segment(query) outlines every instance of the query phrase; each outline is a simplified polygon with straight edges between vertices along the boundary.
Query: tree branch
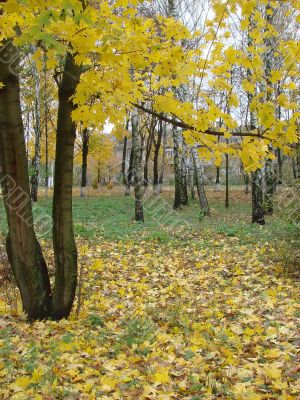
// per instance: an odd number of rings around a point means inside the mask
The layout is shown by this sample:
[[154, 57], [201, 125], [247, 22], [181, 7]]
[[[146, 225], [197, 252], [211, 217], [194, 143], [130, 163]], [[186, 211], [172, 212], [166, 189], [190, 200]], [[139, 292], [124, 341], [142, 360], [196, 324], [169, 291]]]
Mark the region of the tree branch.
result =
[[[179, 121], [175, 119], [172, 119], [168, 117], [161, 113], [156, 112], [150, 109], [149, 109], [142, 104], [142, 105], [134, 103], [130, 103], [133, 105], [138, 109], [156, 117], [160, 120], [182, 129], [194, 131], [199, 133], [203, 133], [209, 135], [215, 136], [219, 136], [223, 137], [224, 136], [224, 132], [220, 132], [211, 130], [210, 129], [203, 131], [197, 129], [193, 126], [185, 123], [183, 121]], [[261, 134], [257, 134], [249, 132], [235, 132], [230, 134], [235, 137], [254, 137], [256, 138], [270, 140], [270, 139], [265, 136]]]

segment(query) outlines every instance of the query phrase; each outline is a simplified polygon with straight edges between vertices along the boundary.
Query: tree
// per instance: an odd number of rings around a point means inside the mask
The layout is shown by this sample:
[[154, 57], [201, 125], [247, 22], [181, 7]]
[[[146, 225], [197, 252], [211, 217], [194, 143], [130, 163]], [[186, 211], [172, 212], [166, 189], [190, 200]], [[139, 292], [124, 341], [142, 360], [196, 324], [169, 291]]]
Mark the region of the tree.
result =
[[200, 206], [204, 216], [210, 216], [210, 211], [205, 191], [204, 187], [204, 183], [202, 171], [197, 150], [194, 146], [191, 151], [192, 151], [193, 165], [194, 163], [195, 178], [198, 196], [199, 198]]
[[175, 191], [174, 206], [173, 204], [174, 209], [180, 209], [182, 204], [181, 199], [181, 171], [180, 158], [180, 154], [179, 150], [180, 146], [179, 139], [180, 135], [177, 127], [173, 126], [172, 130], [173, 138], [174, 161], [174, 165], [175, 187]]
[[81, 68], [75, 64], [74, 57], [71, 53], [67, 53], [59, 89], [56, 162], [53, 210], [53, 239], [55, 259], [55, 285], [52, 293], [46, 264], [34, 231], [32, 209], [30, 199], [30, 195], [22, 113], [20, 102], [20, 87], [18, 75], [18, 50], [10, 39], [2, 43], [1, 52], [10, 50], [11, 62], [6, 62], [1, 57], [0, 64], [0, 79], [4, 86], [0, 92], [0, 109], [1, 153], [0, 157], [3, 177], [1, 181], [9, 229], [7, 240], [7, 251], [12, 269], [16, 278], [20, 291], [24, 309], [30, 319], [40, 319], [50, 317], [57, 319], [69, 316], [74, 298], [77, 279], [77, 256], [73, 230], [72, 215], [72, 190], [73, 158], [75, 135], [75, 124], [70, 117], [74, 107], [70, 98], [74, 93], [79, 80]]
[[133, 164], [134, 183], [135, 197], [135, 221], [144, 221], [143, 200], [143, 183], [141, 171], [141, 148], [140, 139], [139, 122], [139, 118], [137, 110], [132, 112], [131, 118], [132, 136], [132, 142]]
[[35, 89], [34, 94], [35, 99], [34, 104], [34, 140], [35, 138], [34, 156], [32, 161], [32, 165], [33, 171], [31, 177], [31, 197], [34, 202], [37, 202], [38, 197], [39, 175], [40, 175], [41, 141], [42, 130], [41, 125], [41, 100], [40, 91], [41, 93], [40, 77], [37, 69], [35, 63], [33, 63], [33, 69], [32, 67], [34, 86]]
[[33, 217], [28, 176], [28, 172], [20, 98], [20, 86], [17, 71], [18, 66], [17, 62], [18, 50], [9, 39], [2, 43], [1, 52], [9, 50], [15, 61], [11, 64], [4, 62], [3, 58], [0, 59], [0, 80], [4, 86], [0, 91], [0, 141], [1, 183], [9, 230], [6, 242], [8, 257], [20, 291], [24, 309], [30, 319], [41, 319], [49, 316], [51, 307], [51, 289], [46, 264], [39, 244], [36, 237], [33, 225]]
[[[160, 188], [159, 186], [160, 184], [159, 179], [160, 181], [159, 172], [159, 164], [158, 166], [159, 161], [159, 157], [161, 145], [164, 133], [165, 126], [161, 120], [158, 124], [157, 135], [154, 135], [153, 140], [154, 144], [154, 148], [153, 169], [153, 188], [154, 192], [158, 194], [160, 192]], [[161, 166], [161, 171], [163, 167], [164, 166]]]
[[[274, 33], [260, 12], [264, 2], [237, 0], [230, 2], [213, 1], [212, 17], [203, 33], [192, 32], [175, 18], [175, 1], [169, 1], [168, 18], [155, 14], [143, 15], [135, 1], [107, 2], [93, 2], [86, 0], [68, 2], [59, 0], [50, 5], [45, 2], [26, 2], [18, 0], [0, 2], [1, 50], [0, 80], [1, 114], [0, 118], [2, 183], [9, 230], [6, 249], [19, 286], [25, 311], [31, 319], [50, 317], [60, 319], [69, 315], [75, 294], [77, 278], [77, 257], [73, 231], [72, 210], [73, 159], [76, 123], [80, 123], [85, 128], [102, 131], [107, 120], [117, 128], [123, 126], [130, 111], [132, 116], [133, 148], [133, 161], [135, 177], [135, 189], [139, 218], [142, 219], [141, 205], [140, 154], [137, 109], [173, 126], [173, 134], [183, 130], [186, 144], [192, 147], [194, 158], [213, 159], [218, 166], [224, 154], [241, 158], [247, 173], [254, 173], [262, 168], [266, 160], [273, 157], [273, 149], [278, 148], [287, 155], [299, 141], [297, 129], [297, 106], [289, 92], [295, 91], [296, 86], [293, 80], [296, 75], [298, 47], [296, 39], [288, 40], [280, 36], [278, 49], [284, 61], [282, 65], [270, 71], [271, 87], [264, 76], [263, 61], [264, 37]], [[55, 180], [53, 204], [53, 239], [55, 259], [55, 284], [51, 292], [47, 270], [35, 232], [30, 201], [23, 204], [27, 223], [15, 207], [21, 204], [14, 188], [29, 197], [29, 182], [21, 104], [19, 72], [15, 69], [21, 56], [17, 50], [33, 45], [46, 51], [49, 74], [53, 73], [58, 86], [58, 105], [55, 163]], [[239, 124], [234, 112], [224, 112], [211, 96], [211, 90], [227, 93], [236, 108], [244, 108], [246, 94], [250, 111], [255, 115], [255, 121], [245, 128]], [[251, 32], [252, 45], [242, 49], [239, 43], [231, 43], [227, 30], [237, 26], [244, 36], [249, 26], [249, 17], [252, 13], [255, 25]], [[233, 66], [238, 66], [244, 75], [239, 88], [229, 84], [225, 77], [217, 78], [221, 68], [226, 76]], [[188, 99], [177, 93], [186, 86], [191, 94]], [[274, 96], [274, 85], [280, 83], [282, 89], [279, 96]], [[200, 168], [196, 167], [198, 186], [201, 190]], [[275, 114], [278, 103], [281, 107], [281, 119]], [[270, 91], [273, 95], [267, 100], [264, 91]], [[221, 118], [224, 122], [221, 128], [216, 125]], [[291, 1], [290, 8], [298, 5]], [[10, 44], [10, 52], [5, 51]], [[242, 91], [243, 97], [237, 96]]]
[[82, 163], [81, 184], [81, 196], [82, 198], [85, 194], [85, 189], [87, 185], [87, 171], [88, 163], [89, 143], [90, 133], [88, 129], [89, 128], [84, 128], [82, 132]]
[[114, 149], [114, 142], [112, 136], [96, 130], [90, 135], [89, 144], [89, 151], [88, 164], [93, 174], [93, 182], [99, 184], [102, 182], [106, 184], [110, 182], [112, 172], [114, 165], [113, 153]]

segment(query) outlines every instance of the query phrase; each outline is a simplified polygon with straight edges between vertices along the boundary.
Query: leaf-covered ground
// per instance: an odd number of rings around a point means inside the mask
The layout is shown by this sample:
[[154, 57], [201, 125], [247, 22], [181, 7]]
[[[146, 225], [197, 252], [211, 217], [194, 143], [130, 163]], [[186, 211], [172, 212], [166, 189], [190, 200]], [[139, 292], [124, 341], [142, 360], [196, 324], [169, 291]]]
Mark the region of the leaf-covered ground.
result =
[[[138, 237], [113, 239], [100, 238], [86, 241], [81, 237], [79, 242], [81, 281], [80, 308], [77, 299], [71, 319], [58, 322], [48, 321], [28, 324], [20, 311], [15, 316], [15, 292], [8, 286], [0, 293], [0, 399], [150, 399], [232, 399], [245, 400], [300, 399], [300, 303], [299, 282], [296, 277], [287, 274], [282, 259], [278, 258], [279, 241], [266, 241], [266, 231], [254, 240], [245, 241], [245, 237], [226, 225], [218, 232], [199, 229], [183, 232], [179, 235], [160, 234], [151, 239], [148, 230], [140, 230]], [[51, 260], [51, 251], [47, 250], [47, 257]], [[43, 247], [50, 247], [47, 241]]]

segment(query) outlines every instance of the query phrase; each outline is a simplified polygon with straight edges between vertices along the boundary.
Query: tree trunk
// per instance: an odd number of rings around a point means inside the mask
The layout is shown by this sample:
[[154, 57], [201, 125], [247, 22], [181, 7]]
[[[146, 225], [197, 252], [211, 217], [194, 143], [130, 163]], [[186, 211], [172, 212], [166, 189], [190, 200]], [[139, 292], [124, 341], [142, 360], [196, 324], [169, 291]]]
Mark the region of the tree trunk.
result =
[[181, 189], [181, 201], [182, 205], [188, 205], [188, 196], [187, 177], [187, 147], [183, 137], [182, 140], [182, 148], [181, 167], [181, 181], [180, 185]]
[[204, 216], [210, 216], [210, 211], [205, 191], [204, 185], [203, 176], [199, 159], [197, 150], [194, 146], [191, 151], [192, 151], [193, 165], [194, 163], [195, 178], [197, 190], [198, 195], [200, 204], [201, 210], [203, 210]]
[[194, 190], [195, 184], [195, 175], [193, 162], [190, 161], [189, 164], [189, 182], [191, 195], [191, 199], [194, 200], [195, 198], [195, 188]]
[[33, 202], [37, 202], [38, 196], [39, 177], [40, 171], [40, 151], [41, 129], [41, 123], [40, 112], [41, 108], [40, 93], [40, 81], [39, 74], [36, 67], [35, 63], [33, 63], [33, 78], [35, 91], [34, 96], [35, 96], [34, 119], [34, 131], [35, 145], [34, 156], [32, 162], [33, 172], [31, 176], [31, 198]]
[[216, 167], [216, 177], [215, 186], [215, 190], [219, 191], [220, 189], [220, 167], [218, 167], [220, 166]]
[[293, 178], [296, 179], [297, 179], [297, 166], [295, 157], [292, 157], [292, 164]]
[[229, 206], [229, 155], [227, 154], [225, 154], [225, 184], [226, 188], [225, 199], [225, 207], [228, 208]]
[[125, 136], [124, 139], [123, 147], [122, 158], [122, 168], [121, 172], [122, 174], [122, 178], [124, 186], [126, 185], [126, 164], [127, 146], [127, 136]]
[[47, 77], [46, 60], [44, 60], [44, 119], [45, 139], [45, 196], [48, 197], [49, 181], [49, 152], [48, 133], [48, 118], [47, 89]]
[[177, 127], [173, 126], [172, 128], [174, 148], [174, 163], [175, 185], [175, 190], [174, 209], [180, 209], [181, 207], [181, 170], [180, 166], [179, 145], [179, 132]]
[[165, 153], [167, 142], [167, 127], [165, 123], [163, 123], [163, 129], [162, 136], [163, 134], [162, 143], [162, 154], [161, 167], [159, 177], [159, 181], [156, 192], [158, 194], [161, 192], [164, 178], [165, 164], [166, 156], [165, 158]]
[[148, 179], [148, 165], [150, 157], [153, 139], [156, 122], [155, 120], [151, 123], [150, 130], [147, 140], [146, 147], [145, 161], [144, 166], [144, 185], [145, 189], [147, 188], [149, 184]]
[[138, 114], [136, 109], [132, 111], [131, 121], [132, 125], [132, 141], [133, 163], [134, 178], [135, 194], [135, 221], [144, 221], [143, 206], [143, 189], [141, 171], [141, 149], [139, 137]]
[[296, 179], [300, 179], [300, 145], [298, 145], [296, 149], [295, 166], [296, 175]]
[[154, 142], [155, 147], [154, 148], [153, 169], [153, 191], [157, 194], [159, 194], [160, 190], [159, 189], [159, 167], [158, 169], [159, 154], [162, 140], [163, 132], [163, 122], [159, 120], [159, 128], [157, 134], [157, 141]]
[[[251, 192], [252, 194], [252, 222], [257, 223], [262, 225], [265, 224], [264, 216], [263, 203], [262, 178], [262, 173], [260, 169], [251, 174], [252, 180], [251, 184], [252, 188]], [[253, 111], [251, 111], [251, 103], [253, 99], [253, 93], [247, 92], [248, 103], [248, 107], [250, 111], [250, 130], [254, 130], [256, 126], [256, 120], [255, 115]], [[247, 69], [247, 77], [251, 82], [252, 75], [252, 71], [249, 69]], [[252, 39], [249, 31], [248, 34], [248, 46], [252, 46]], [[250, 30], [254, 28], [253, 18], [250, 18]]]
[[73, 166], [74, 147], [76, 132], [76, 128], [75, 124], [72, 120], [71, 115], [75, 107], [72, 102], [71, 98], [75, 93], [76, 87], [80, 79], [81, 69], [74, 63], [74, 56], [68, 53], [66, 57], [65, 65], [61, 83], [59, 87], [58, 96], [59, 105], [58, 110], [56, 145], [55, 168], [53, 208], [53, 218], [54, 222], [53, 233], [53, 240], [55, 260], [55, 283], [52, 302], [52, 318], [59, 319], [69, 316], [72, 306], [75, 294], [77, 282], [77, 252], [74, 237], [72, 213], [72, 200]]
[[[265, 214], [269, 215], [273, 215], [273, 200], [275, 189], [275, 183], [274, 174], [273, 163], [271, 159], [267, 159], [265, 166], [265, 196], [264, 200], [265, 206]], [[272, 61], [274, 49], [274, 45], [272, 37], [270, 35], [266, 35], [264, 38], [265, 51], [264, 56], [264, 70], [266, 81], [268, 87], [273, 87], [270, 79], [272, 67]], [[269, 1], [266, 6], [266, 22], [272, 26], [273, 24], [273, 13], [267, 13], [273, 10]], [[267, 102], [271, 100], [271, 93], [267, 89], [265, 99]], [[272, 151], [272, 146], [269, 146], [269, 151]]]
[[265, 179], [266, 189], [264, 202], [265, 206], [264, 205], [265, 210], [265, 214], [270, 215], [274, 214], [273, 213], [273, 203], [274, 189], [275, 183], [273, 165], [272, 160], [268, 159], [266, 162], [265, 167]]
[[282, 184], [283, 180], [283, 169], [282, 171], [283, 163], [281, 149], [278, 148], [276, 154], [277, 152], [277, 168], [278, 168], [277, 172], [277, 176], [276, 181], [277, 179], [277, 184]]
[[250, 182], [249, 175], [248, 173], [244, 173], [244, 179], [245, 187], [245, 191], [244, 189], [245, 194], [249, 194], [249, 184]]
[[262, 174], [261, 170], [257, 170], [251, 174], [252, 178], [252, 223], [257, 223], [261, 225], [265, 224], [263, 205], [262, 179]]
[[131, 150], [129, 164], [128, 170], [126, 176], [125, 194], [125, 196], [131, 195], [130, 194], [130, 190], [132, 181], [133, 173], [133, 151], [131, 147]]
[[[5, 85], [0, 91], [0, 143], [1, 183], [8, 224], [7, 251], [10, 263], [20, 291], [24, 310], [30, 320], [43, 319], [49, 316], [50, 310], [51, 289], [46, 264], [34, 231], [32, 209], [28, 176], [28, 171], [20, 97], [19, 79], [14, 70], [17, 66], [3, 62], [0, 56], [0, 81]], [[10, 51], [13, 60], [18, 54], [17, 49], [7, 40], [0, 51]]]
[[88, 159], [89, 143], [89, 132], [87, 128], [85, 128], [82, 133], [82, 165], [81, 184], [81, 197], [84, 197], [85, 193], [85, 189], [87, 185], [87, 163]]

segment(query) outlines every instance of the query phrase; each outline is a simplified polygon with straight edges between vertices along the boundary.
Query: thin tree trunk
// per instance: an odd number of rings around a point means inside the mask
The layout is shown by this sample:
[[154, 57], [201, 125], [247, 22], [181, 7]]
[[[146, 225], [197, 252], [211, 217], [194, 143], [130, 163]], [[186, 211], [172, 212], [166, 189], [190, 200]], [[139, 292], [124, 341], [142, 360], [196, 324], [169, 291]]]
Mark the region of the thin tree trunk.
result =
[[49, 152], [48, 133], [48, 115], [47, 94], [47, 77], [46, 60], [44, 60], [44, 119], [45, 139], [45, 196], [48, 197], [49, 181]]
[[[264, 201], [265, 205], [265, 214], [269, 215], [273, 215], [273, 199], [275, 190], [275, 186], [276, 182], [274, 178], [274, 172], [273, 163], [271, 159], [267, 159], [265, 166], [265, 195]], [[273, 55], [274, 48], [272, 39], [269, 35], [264, 37], [264, 43], [266, 50], [264, 56], [264, 71], [266, 79], [267, 86], [269, 87], [273, 86], [270, 80], [271, 71], [272, 67], [271, 62]], [[273, 10], [269, 1], [266, 6], [266, 22], [272, 26], [273, 22], [273, 13], [267, 13]], [[271, 93], [267, 89], [266, 94], [266, 100], [267, 102], [271, 100]], [[269, 145], [269, 151], [272, 151], [272, 147]]]
[[292, 164], [293, 178], [296, 179], [297, 179], [297, 173], [296, 162], [295, 157], [292, 157]]
[[244, 173], [244, 178], [245, 188], [244, 192], [245, 190], [245, 194], [249, 194], [249, 184], [250, 182], [249, 175], [248, 173]]
[[186, 206], [187, 204], [188, 206], [188, 197], [187, 178], [187, 147], [183, 137], [182, 139], [182, 147], [181, 166], [181, 181], [180, 185], [181, 191], [181, 204]]
[[166, 158], [165, 155], [166, 148], [167, 142], [167, 127], [165, 123], [163, 123], [163, 129], [162, 136], [163, 134], [162, 143], [162, 156], [160, 173], [159, 177], [159, 181], [156, 192], [158, 194], [161, 192], [164, 179], [165, 163]]
[[156, 123], [155, 119], [152, 123], [151, 121], [150, 131], [147, 139], [146, 148], [145, 160], [144, 167], [144, 185], [145, 189], [147, 188], [149, 184], [148, 179], [148, 165], [150, 157], [153, 140], [154, 136], [154, 132]]
[[280, 149], [278, 147], [276, 154], [277, 152], [277, 160], [278, 170], [277, 174], [278, 174], [277, 180], [277, 184], [282, 184], [283, 180], [283, 168], [282, 170], [283, 165], [282, 154]]
[[89, 133], [88, 128], [85, 128], [82, 133], [82, 160], [81, 189], [81, 197], [85, 197], [85, 189], [87, 185], [87, 163], [88, 159], [89, 143]]
[[130, 190], [132, 181], [133, 173], [133, 152], [132, 148], [131, 148], [129, 164], [128, 170], [126, 176], [125, 197], [126, 196], [130, 195]]
[[172, 128], [174, 148], [174, 164], [175, 186], [175, 190], [174, 209], [180, 209], [181, 207], [181, 170], [180, 166], [179, 145], [179, 135], [178, 128], [174, 126]]
[[265, 214], [270, 215], [274, 214], [273, 213], [273, 203], [274, 189], [275, 183], [273, 165], [272, 160], [268, 159], [266, 162], [265, 167], [265, 179], [266, 189], [264, 202], [265, 206]]
[[76, 132], [76, 127], [71, 116], [75, 107], [72, 102], [71, 98], [75, 93], [76, 87], [80, 79], [81, 69], [75, 64], [73, 55], [69, 52], [66, 57], [65, 65], [61, 83], [59, 87], [58, 96], [58, 113], [56, 143], [55, 172], [54, 185], [53, 210], [53, 218], [54, 222], [53, 233], [53, 240], [55, 259], [55, 284], [53, 292], [52, 305], [52, 316], [56, 319], [60, 319], [69, 316], [72, 306], [75, 294], [77, 282], [77, 252], [74, 237], [72, 213], [72, 200], [73, 166], [74, 147]]
[[300, 145], [298, 145], [296, 149], [295, 166], [296, 175], [296, 179], [300, 179]]
[[[216, 169], [216, 177], [215, 186], [215, 190], [218, 191], [221, 189], [220, 178], [220, 166], [217, 166]], [[222, 120], [222, 118], [220, 118], [219, 121], [219, 127], [221, 128], [223, 123]], [[220, 140], [220, 137], [218, 137], [218, 144]]]
[[121, 174], [122, 172], [122, 178], [124, 186], [126, 185], [126, 164], [127, 146], [127, 136], [125, 136], [124, 139], [123, 147], [122, 158], [122, 169]]
[[[263, 203], [262, 178], [262, 174], [261, 170], [257, 170], [251, 174], [251, 182], [252, 204], [252, 223], [257, 223], [262, 225], [265, 224], [264, 216]], [[248, 107], [250, 111], [250, 128], [251, 130], [255, 129], [256, 125], [255, 115], [250, 106], [253, 98], [253, 94], [247, 91], [248, 103]], [[251, 82], [252, 75], [252, 71], [249, 69], [247, 69], [247, 77]], [[252, 39], [248, 31], [248, 46], [252, 46]], [[254, 25], [252, 17], [250, 17], [250, 29], [254, 29]]]
[[251, 174], [252, 180], [252, 223], [257, 223], [261, 225], [265, 224], [263, 205], [263, 193], [261, 187], [262, 189], [262, 174], [261, 170], [257, 170]]
[[135, 196], [135, 221], [144, 221], [143, 204], [143, 189], [141, 171], [141, 149], [139, 137], [138, 114], [136, 109], [132, 111], [131, 119], [132, 127], [132, 141], [133, 163], [134, 176]]
[[202, 171], [199, 159], [197, 149], [193, 146], [191, 150], [193, 160], [195, 175], [196, 186], [200, 204], [201, 210], [203, 210], [204, 216], [210, 216], [210, 211], [205, 191]]
[[190, 160], [189, 165], [189, 179], [190, 185], [191, 199], [195, 200], [195, 173], [194, 168], [193, 161]]
[[37, 202], [38, 198], [39, 175], [40, 173], [40, 150], [41, 142], [40, 144], [41, 138], [41, 123], [40, 112], [41, 108], [40, 93], [40, 81], [39, 74], [36, 67], [35, 63], [33, 63], [33, 76], [35, 92], [34, 121], [35, 121], [34, 125], [34, 129], [35, 147], [34, 156], [32, 162], [33, 172], [31, 176], [31, 198], [33, 202]]
[[220, 189], [220, 167], [218, 167], [220, 166], [216, 167], [216, 175], [215, 186], [215, 190], [219, 191]]
[[158, 163], [159, 159], [159, 154], [162, 140], [163, 132], [163, 122], [159, 120], [159, 128], [157, 134], [157, 141], [154, 142], [155, 145], [154, 149], [153, 168], [153, 189], [156, 194], [160, 193], [159, 186], [159, 178], [160, 180], [159, 173]]
[[225, 198], [225, 207], [228, 208], [229, 206], [229, 155], [227, 154], [225, 154], [225, 185], [226, 189]]
[[[19, 79], [13, 68], [18, 65], [7, 64], [0, 59], [0, 81], [5, 85], [0, 91], [0, 163], [1, 183], [8, 224], [7, 251], [9, 260], [21, 294], [24, 311], [31, 320], [47, 318], [50, 313], [50, 305], [51, 291], [47, 268], [42, 252], [34, 231], [32, 209], [28, 176], [28, 169], [21, 109]], [[3, 46], [10, 50], [10, 54], [17, 56], [17, 49], [9, 42], [5, 42]]]

